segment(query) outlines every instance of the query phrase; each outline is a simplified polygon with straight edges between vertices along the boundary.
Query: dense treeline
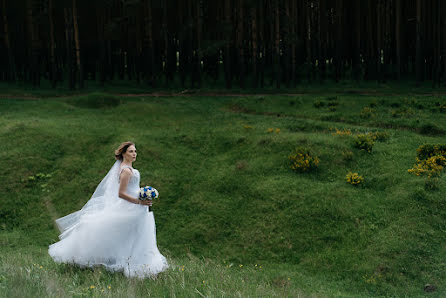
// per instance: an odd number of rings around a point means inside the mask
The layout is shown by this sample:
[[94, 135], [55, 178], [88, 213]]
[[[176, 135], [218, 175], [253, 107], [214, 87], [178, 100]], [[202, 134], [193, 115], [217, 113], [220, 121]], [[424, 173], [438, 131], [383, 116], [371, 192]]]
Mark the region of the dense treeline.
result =
[[446, 1], [426, 0], [220, 0], [211, 1], [196, 0], [0, 0], [1, 21], [0, 36], [0, 81], [25, 81], [37, 86], [42, 78], [49, 79], [54, 87], [67, 81], [70, 88], [82, 88], [84, 80], [97, 80], [103, 83], [118, 78], [152, 86], [168, 86], [175, 80], [185, 87], [200, 87], [204, 80], [211, 83], [223, 80], [228, 87], [294, 86], [302, 81], [319, 81], [348, 79], [381, 81], [414, 78], [419, 82], [430, 79], [434, 85], [446, 83]]

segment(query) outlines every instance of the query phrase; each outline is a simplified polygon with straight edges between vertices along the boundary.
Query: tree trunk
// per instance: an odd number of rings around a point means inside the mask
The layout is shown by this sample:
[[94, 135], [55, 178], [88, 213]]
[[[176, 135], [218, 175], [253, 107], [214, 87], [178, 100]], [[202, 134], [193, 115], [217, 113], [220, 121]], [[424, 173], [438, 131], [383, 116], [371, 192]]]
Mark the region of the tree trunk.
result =
[[320, 22], [319, 23], [319, 77], [320, 83], [323, 83], [325, 80], [326, 73], [327, 39], [326, 37], [328, 28], [327, 23], [327, 13], [326, 0], [320, 0], [319, 5], [319, 18]]
[[196, 75], [197, 87], [200, 88], [202, 83], [201, 64], [203, 56], [202, 53], [202, 41], [203, 19], [203, 0], [198, 0], [197, 7], [197, 41], [196, 54], [197, 58], [196, 65], [197, 70]]
[[353, 46], [354, 50], [352, 51], [353, 57], [352, 62], [353, 60], [353, 66], [354, 80], [359, 81], [361, 74], [361, 67], [360, 63], [361, 63], [360, 57], [361, 53], [361, 38], [360, 34], [361, 30], [361, 1], [354, 1], [355, 5], [354, 24], [355, 22], [354, 31], [355, 29], [354, 40], [354, 44]]
[[258, 7], [259, 17], [258, 21], [259, 35], [258, 33], [259, 41], [258, 63], [259, 83], [261, 88], [265, 87], [264, 86], [264, 79], [265, 57], [265, 50], [266, 52], [265, 45], [264, 23], [265, 14], [264, 16], [264, 1], [260, 1], [260, 5]]
[[383, 60], [382, 51], [382, 12], [383, 14], [381, 0], [378, 0], [377, 7], [377, 37], [376, 41], [377, 48], [375, 49], [377, 57], [377, 62], [376, 60], [377, 66], [377, 72], [378, 82], [383, 82], [382, 65], [382, 58]]
[[66, 64], [68, 69], [69, 85], [69, 89], [72, 90], [75, 88], [75, 72], [73, 64], [73, 56], [72, 52], [73, 44], [73, 39], [72, 37], [73, 33], [72, 15], [70, 9], [66, 8], [64, 8], [65, 27], [66, 47]]
[[135, 67], [135, 71], [136, 79], [138, 86], [141, 82], [141, 76], [142, 70], [141, 72], [142, 64], [142, 54], [143, 48], [142, 44], [143, 38], [141, 27], [142, 27], [142, 14], [143, 10], [141, 8], [142, 3], [138, 3], [137, 9], [136, 22], [136, 40]]
[[402, 13], [401, 0], [394, 0], [396, 1], [395, 6], [395, 12], [396, 16], [395, 25], [395, 33], [396, 39], [395, 37], [396, 47], [396, 71], [397, 79], [400, 80], [401, 76], [401, 15]]
[[421, 34], [422, 34], [421, 29], [421, 15], [422, 11], [421, 6], [421, 0], [416, 0], [416, 64], [416, 80], [418, 85], [420, 84], [423, 78], [422, 71], [423, 73], [423, 66], [422, 61], [423, 57], [422, 50], [422, 46], [421, 41], [422, 43]]
[[257, 63], [257, 58], [258, 54], [257, 49], [257, 11], [256, 7], [257, 3], [255, 3], [251, 9], [251, 13], [252, 27], [251, 32], [252, 30], [252, 59], [253, 79], [253, 88], [257, 88], [258, 84]]
[[7, 16], [6, 9], [6, 0], [2, 0], [3, 19], [4, 27], [4, 31], [5, 37], [4, 35], [5, 46], [7, 50], [9, 68], [8, 66], [9, 75], [8, 76], [14, 81], [18, 80], [17, 79], [15, 67], [15, 64], [13, 52], [11, 48], [10, 39], [9, 33]]
[[[442, 77], [443, 84], [441, 85], [446, 86], [446, 18], [442, 17], [441, 20], [441, 32], [440, 36], [441, 42], [441, 56], [442, 72], [443, 78]], [[441, 7], [440, 12], [442, 16], [444, 16], [446, 12], [446, 4], [444, 1], [440, 1]]]
[[440, 85], [441, 65], [441, 37], [442, 39], [441, 32], [441, 17], [442, 19], [441, 10], [441, 2], [434, 2], [433, 4], [434, 6], [433, 15], [435, 15], [435, 25], [434, 23], [435, 28], [434, 32], [435, 32], [434, 40], [435, 46], [434, 56], [433, 69], [433, 86], [434, 88], [437, 84]]
[[78, 27], [77, 16], [76, 1], [77, 0], [73, 0], [72, 4], [73, 6], [72, 10], [73, 16], [73, 21], [74, 37], [75, 43], [76, 59], [77, 73], [79, 86], [82, 90], [83, 86], [83, 73], [81, 65], [80, 52], [79, 30]]
[[311, 81], [313, 77], [314, 73], [314, 61], [312, 47], [313, 39], [314, 39], [312, 30], [311, 13], [311, 7], [310, 9], [311, 1], [307, 0], [303, 3], [305, 3], [306, 27], [306, 50], [307, 58], [306, 62], [309, 67], [307, 69], [307, 77], [308, 81]]
[[274, 4], [275, 24], [275, 28], [274, 32], [275, 36], [274, 41], [275, 48], [274, 55], [274, 75], [276, 83], [276, 88], [280, 88], [281, 79], [280, 72], [280, 17], [279, 4], [279, 0], [274, 0]]
[[40, 44], [38, 27], [36, 23], [36, 19], [37, 19], [34, 15], [33, 3], [32, 0], [27, 0], [27, 19], [30, 44], [29, 58], [30, 62], [30, 67], [29, 72], [30, 76], [30, 80], [33, 86], [35, 87], [40, 85]]
[[232, 25], [231, 14], [232, 16], [231, 9], [231, 1], [227, 0], [224, 5], [225, 5], [224, 12], [225, 10], [225, 26], [226, 24], [225, 41], [224, 60], [225, 80], [226, 88], [230, 89], [232, 86], [232, 57], [231, 53], [232, 47]]
[[334, 62], [335, 66], [335, 81], [338, 82], [340, 81], [342, 61], [343, 42], [342, 38], [343, 36], [342, 31], [343, 33], [342, 23], [342, 19], [343, 13], [342, 15], [343, 5], [343, 0], [338, 0], [336, 3], [335, 14], [336, 12], [336, 33], [335, 44], [336, 50]]
[[48, 0], [48, 10], [50, 30], [50, 77], [51, 83], [53, 88], [55, 88], [57, 83], [56, 74], [57, 71], [55, 59], [55, 45], [54, 30], [53, 9], [53, 0]]
[[167, 0], [163, 0], [162, 2], [161, 0], [162, 5], [162, 9], [163, 13], [162, 18], [162, 32], [164, 48], [163, 54], [164, 58], [164, 69], [163, 69], [165, 76], [166, 84], [168, 87], [171, 81], [172, 81], [171, 66], [170, 64], [174, 62], [170, 60], [169, 54], [170, 48], [169, 50], [170, 44], [169, 40], [168, 23], [167, 25], [168, 19], [168, 4]]
[[155, 61], [153, 43], [152, 19], [152, 2], [151, 0], [147, 0], [146, 5], [147, 16], [145, 25], [146, 25], [145, 31], [146, 35], [147, 49], [148, 63], [147, 76], [148, 84], [153, 87], [155, 84], [155, 73], [154, 75], [155, 67]]
[[243, 0], [238, 0], [238, 27], [237, 31], [238, 37], [238, 44], [239, 56], [238, 54], [239, 62], [239, 84], [241, 88], [245, 88], [245, 58], [244, 37], [244, 13]]

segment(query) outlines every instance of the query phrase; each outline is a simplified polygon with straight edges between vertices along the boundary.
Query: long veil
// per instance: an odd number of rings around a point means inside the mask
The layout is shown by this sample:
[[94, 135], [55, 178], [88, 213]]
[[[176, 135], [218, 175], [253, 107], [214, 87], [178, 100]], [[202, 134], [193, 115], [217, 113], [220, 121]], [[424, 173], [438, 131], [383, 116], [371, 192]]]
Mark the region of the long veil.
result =
[[118, 159], [97, 187], [89, 201], [79, 210], [60, 218], [55, 221], [61, 233], [58, 238], [62, 239], [69, 235], [72, 230], [76, 227], [84, 216], [96, 215], [116, 203], [119, 197], [118, 193], [119, 189], [119, 169], [122, 162]]

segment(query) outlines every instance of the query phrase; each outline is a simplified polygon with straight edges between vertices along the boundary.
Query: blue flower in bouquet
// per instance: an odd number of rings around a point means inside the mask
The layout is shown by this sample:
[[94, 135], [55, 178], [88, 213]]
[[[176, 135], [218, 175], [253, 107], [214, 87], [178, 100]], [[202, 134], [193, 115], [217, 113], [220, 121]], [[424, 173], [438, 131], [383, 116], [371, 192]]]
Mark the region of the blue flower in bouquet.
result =
[[148, 200], [157, 199], [159, 195], [158, 191], [154, 188], [150, 186], [147, 186], [140, 188], [139, 199], [142, 200]]

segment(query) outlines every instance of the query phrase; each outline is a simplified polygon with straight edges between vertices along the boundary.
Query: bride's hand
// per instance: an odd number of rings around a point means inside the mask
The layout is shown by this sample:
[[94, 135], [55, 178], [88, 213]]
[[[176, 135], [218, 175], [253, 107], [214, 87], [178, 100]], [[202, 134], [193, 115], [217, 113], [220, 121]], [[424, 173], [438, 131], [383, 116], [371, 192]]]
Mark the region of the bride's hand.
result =
[[150, 200], [142, 200], [144, 201], [139, 201], [139, 204], [143, 205], [152, 206], [152, 201]]

